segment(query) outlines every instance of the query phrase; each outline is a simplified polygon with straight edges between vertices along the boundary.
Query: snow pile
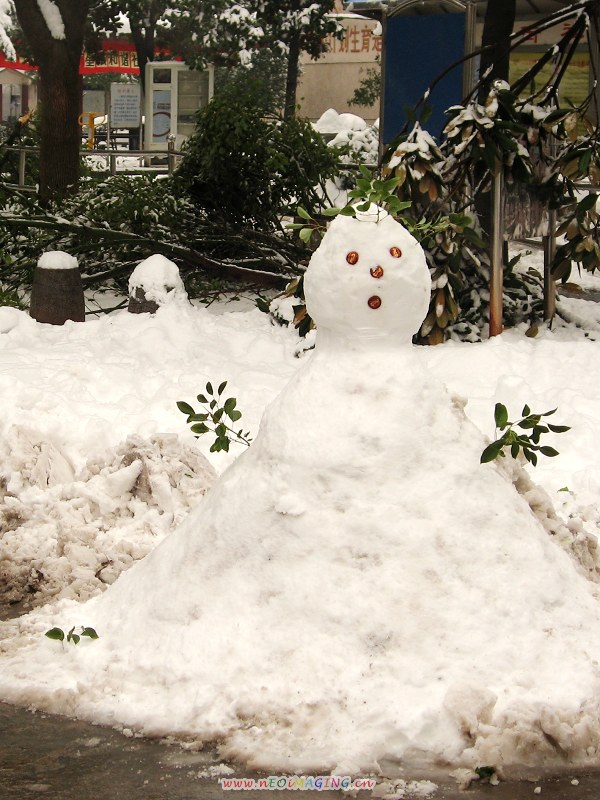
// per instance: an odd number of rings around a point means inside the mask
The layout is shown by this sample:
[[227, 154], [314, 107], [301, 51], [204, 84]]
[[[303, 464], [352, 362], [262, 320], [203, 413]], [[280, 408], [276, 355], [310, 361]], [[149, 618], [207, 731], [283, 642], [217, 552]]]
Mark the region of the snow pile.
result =
[[349, 113], [344, 113], [340, 114], [334, 109], [330, 108], [322, 114], [320, 118], [313, 125], [316, 131], [329, 134], [334, 133], [338, 133], [342, 131], [353, 130], [357, 131], [364, 130], [367, 126], [366, 122], [360, 116]]
[[188, 299], [186, 291], [177, 266], [174, 262], [159, 254], [154, 254], [138, 264], [131, 274], [128, 285], [130, 296], [143, 296], [146, 301], [151, 301], [160, 306], [170, 303], [187, 303]]
[[378, 124], [369, 125], [359, 116], [349, 113], [338, 114], [334, 109], [328, 109], [313, 126], [318, 132], [326, 134], [336, 134], [329, 140], [329, 146], [348, 146], [353, 154], [344, 158], [347, 163], [356, 163], [357, 158], [366, 163], [377, 164], [379, 144], [379, 133]]
[[63, 251], [47, 251], [40, 256], [37, 263], [38, 267], [48, 270], [57, 270], [78, 269], [78, 262], [76, 258]]
[[89, 461], [83, 469], [77, 470], [61, 450], [59, 442], [30, 428], [12, 426], [0, 446], [0, 602], [24, 601], [37, 606], [54, 597], [73, 597], [83, 600], [100, 592], [134, 562], [145, 556], [179, 523], [213, 483], [216, 475], [204, 456], [193, 447], [182, 444], [176, 435], [156, 435], [149, 440], [133, 435], [107, 457]]
[[[423, 257], [402, 228], [383, 216], [377, 223], [337, 217], [311, 262], [306, 283], [310, 310], [319, 324], [316, 349], [267, 409], [253, 444], [226, 470], [204, 500], [160, 546], [85, 606], [67, 600], [4, 626], [0, 674], [0, 691], [5, 699], [162, 735], [169, 733], [202, 741], [220, 740], [220, 753], [254, 767], [291, 771], [335, 770], [339, 775], [378, 770], [378, 761], [422, 756], [465, 765], [596, 761], [600, 752], [599, 667], [600, 607], [595, 588], [537, 519], [498, 465], [478, 463], [485, 439], [426, 365], [442, 357], [409, 344], [417, 312], [405, 299], [427, 294], [429, 276]], [[93, 625], [101, 639], [64, 649], [42, 636], [48, 626]], [[508, 355], [501, 341], [461, 356], [467, 384], [477, 378], [477, 353]], [[511, 355], [538, 352], [533, 343], [508, 339]], [[449, 357], [466, 350], [451, 346], [441, 350]]]

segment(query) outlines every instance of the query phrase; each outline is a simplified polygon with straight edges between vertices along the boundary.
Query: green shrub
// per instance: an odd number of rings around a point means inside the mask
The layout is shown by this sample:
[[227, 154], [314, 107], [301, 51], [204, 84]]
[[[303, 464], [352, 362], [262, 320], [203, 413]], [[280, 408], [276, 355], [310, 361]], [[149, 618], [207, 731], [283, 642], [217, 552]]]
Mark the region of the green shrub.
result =
[[296, 119], [284, 120], [272, 114], [265, 114], [261, 101], [262, 95], [255, 86], [246, 87], [244, 92], [235, 84], [224, 88], [197, 116], [196, 130], [185, 146], [185, 155], [176, 173], [177, 184], [203, 209], [235, 224], [252, 225], [267, 229], [280, 227], [280, 218], [300, 204], [313, 209], [320, 203], [319, 187], [323, 188], [326, 180], [337, 173], [337, 152], [329, 148], [308, 122]]
[[78, 257], [85, 288], [96, 287], [108, 288], [126, 294], [129, 275], [137, 263], [155, 253], [160, 253], [176, 262], [180, 269], [189, 295], [212, 301], [223, 291], [237, 291], [250, 285], [283, 287], [299, 270], [298, 264], [305, 255], [305, 249], [277, 232], [243, 231], [221, 219], [210, 218], [187, 198], [178, 194], [172, 180], [165, 177], [120, 175], [101, 179], [87, 178], [77, 193], [48, 208], [39, 207], [35, 196], [0, 189], [0, 305], [23, 305], [23, 295], [30, 290], [37, 259], [45, 250], [60, 249]]

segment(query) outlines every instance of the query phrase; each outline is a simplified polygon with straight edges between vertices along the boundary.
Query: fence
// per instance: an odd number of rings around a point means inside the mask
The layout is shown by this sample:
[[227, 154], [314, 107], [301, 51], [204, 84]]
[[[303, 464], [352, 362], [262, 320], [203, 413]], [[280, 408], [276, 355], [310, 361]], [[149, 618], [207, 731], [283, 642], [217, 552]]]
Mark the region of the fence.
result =
[[[80, 151], [81, 158], [98, 157], [106, 160], [106, 171], [112, 176], [120, 172], [126, 174], [132, 174], [146, 172], [172, 174], [179, 159], [184, 155], [179, 151], [175, 150], [174, 141], [169, 141], [166, 149], [160, 150], [143, 150], [89, 149], [85, 148]], [[26, 183], [26, 161], [28, 154], [39, 154], [39, 147], [15, 146], [8, 146], [4, 150], [18, 154], [18, 184], [3, 184], [9, 188], [17, 188], [27, 191], [36, 191], [36, 187]], [[131, 164], [124, 169], [117, 169], [119, 159], [133, 160], [138, 159], [140, 163], [137, 167]]]

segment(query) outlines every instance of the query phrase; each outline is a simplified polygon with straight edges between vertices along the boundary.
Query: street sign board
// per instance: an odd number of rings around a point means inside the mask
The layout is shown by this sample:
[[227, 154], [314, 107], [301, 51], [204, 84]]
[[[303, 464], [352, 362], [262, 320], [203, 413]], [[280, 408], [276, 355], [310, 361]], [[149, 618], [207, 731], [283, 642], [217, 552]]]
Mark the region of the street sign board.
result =
[[110, 88], [110, 116], [109, 114], [110, 125], [113, 130], [123, 128], [136, 128], [140, 126], [141, 118], [141, 86], [137, 83], [111, 83]]

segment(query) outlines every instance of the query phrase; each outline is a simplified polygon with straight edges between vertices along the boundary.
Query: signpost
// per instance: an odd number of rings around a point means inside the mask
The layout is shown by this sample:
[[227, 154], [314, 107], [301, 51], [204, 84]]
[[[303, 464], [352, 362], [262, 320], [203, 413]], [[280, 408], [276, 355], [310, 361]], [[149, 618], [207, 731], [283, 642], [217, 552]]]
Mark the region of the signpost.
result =
[[141, 120], [141, 88], [139, 83], [110, 83], [110, 108], [109, 117], [111, 129], [130, 128], [136, 128], [140, 126]]

